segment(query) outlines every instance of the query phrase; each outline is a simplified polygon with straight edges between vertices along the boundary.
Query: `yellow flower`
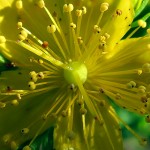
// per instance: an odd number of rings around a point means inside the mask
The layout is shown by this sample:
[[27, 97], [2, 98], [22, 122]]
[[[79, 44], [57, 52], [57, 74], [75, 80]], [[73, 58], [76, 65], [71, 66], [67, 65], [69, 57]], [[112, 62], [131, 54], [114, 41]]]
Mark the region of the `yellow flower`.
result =
[[19, 145], [28, 140], [32, 141], [22, 149], [29, 150], [31, 145], [38, 135], [51, 126], [55, 126], [54, 135], [54, 149], [59, 150], [123, 150], [121, 130], [119, 123], [122, 123], [143, 145], [147, 141], [138, 135], [115, 113], [110, 101], [112, 100], [118, 105], [128, 110], [139, 114], [146, 115], [146, 121], [150, 122], [149, 114], [150, 110], [150, 87], [149, 83], [150, 63], [150, 58], [144, 54], [149, 54], [150, 46], [150, 30], [144, 37], [130, 38], [138, 29], [146, 27], [146, 23], [143, 19], [138, 21], [139, 26], [125, 39], [121, 40], [130, 28], [134, 17], [134, 11], [131, 1], [97, 0], [35, 0], [8, 0], [0, 4], [0, 52], [8, 58], [17, 70], [2, 72], [0, 80], [0, 138], [1, 136], [0, 148], [4, 150], [15, 150]]

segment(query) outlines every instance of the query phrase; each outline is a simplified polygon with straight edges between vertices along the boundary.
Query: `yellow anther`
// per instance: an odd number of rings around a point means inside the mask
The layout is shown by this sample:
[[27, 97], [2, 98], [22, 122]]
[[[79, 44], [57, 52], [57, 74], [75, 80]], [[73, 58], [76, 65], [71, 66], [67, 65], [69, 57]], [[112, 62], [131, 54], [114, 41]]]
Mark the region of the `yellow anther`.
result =
[[45, 4], [44, 0], [39, 0], [37, 3], [37, 5], [41, 8], [45, 7]]
[[63, 11], [65, 12], [69, 12], [73, 11], [74, 7], [73, 4], [65, 4], [63, 7]]
[[119, 100], [121, 99], [121, 96], [118, 92], [115, 96], [116, 99]]
[[108, 39], [110, 38], [110, 35], [107, 33], [104, 34], [107, 40]]
[[22, 22], [18, 22], [17, 25], [18, 29], [22, 28], [22, 24], [23, 26]]
[[107, 42], [104, 41], [100, 42], [100, 43], [98, 48], [104, 50], [106, 47], [106, 43]]
[[37, 73], [34, 71], [32, 71], [28, 74], [31, 76], [31, 80], [34, 82], [36, 82], [38, 78], [37, 77]]
[[7, 134], [2, 137], [2, 141], [5, 143], [8, 143], [10, 141], [11, 135]]
[[24, 134], [28, 134], [29, 132], [29, 128], [23, 128], [22, 130], [21, 128], [21, 133]]
[[82, 9], [82, 13], [85, 14], [87, 13], [87, 10], [85, 6], [83, 6]]
[[82, 44], [83, 42], [83, 41], [82, 37], [78, 37], [77, 39], [79, 44]]
[[80, 111], [81, 114], [86, 114], [87, 112], [88, 111], [84, 108], [81, 108]]
[[22, 0], [17, 0], [16, 3], [16, 8], [18, 9], [22, 9], [23, 5]]
[[4, 36], [0, 36], [0, 44], [2, 44], [6, 42], [6, 38]]
[[140, 89], [139, 87], [138, 92], [141, 94], [145, 93], [145, 90], [144, 89]]
[[76, 13], [77, 17], [80, 17], [82, 14], [82, 10], [78, 10], [77, 8]]
[[70, 23], [70, 27], [74, 29], [76, 28], [76, 24], [72, 23]]
[[32, 81], [31, 80], [28, 84], [28, 85], [30, 89], [30, 90], [34, 90], [36, 88], [36, 84]]
[[32, 76], [31, 79], [34, 83], [35, 82], [38, 80], [37, 76]]
[[50, 33], [54, 33], [56, 30], [56, 26], [54, 25], [51, 25], [47, 26], [47, 31]]
[[140, 75], [142, 74], [142, 70], [137, 70], [137, 74]]
[[147, 23], [143, 20], [138, 20], [138, 25], [143, 28], [145, 28], [147, 25]]
[[100, 7], [100, 11], [103, 12], [107, 10], [108, 10], [109, 4], [107, 3], [102, 3]]
[[24, 40], [27, 38], [28, 34], [25, 30], [22, 30], [19, 35], [19, 37], [18, 35], [19, 40], [23, 41]]
[[17, 94], [17, 97], [20, 101], [21, 99], [21, 94]]
[[10, 146], [11, 150], [15, 150], [19, 147], [18, 146], [15, 141], [11, 141]]
[[106, 105], [106, 101], [104, 100], [100, 100], [99, 104], [100, 102], [100, 106], [105, 106]]
[[64, 110], [63, 110], [61, 114], [64, 118], [65, 117], [68, 116], [68, 112]]
[[6, 104], [2, 102], [0, 102], [0, 108], [5, 108], [6, 106]]
[[24, 147], [23, 148], [22, 150], [31, 150], [31, 149], [28, 145]]
[[35, 75], [36, 75], [38, 74], [34, 71], [31, 71], [29, 74], [31, 77]]
[[147, 31], [148, 34], [150, 34], [150, 28], [148, 28]]
[[140, 86], [137, 88], [141, 89], [146, 90], [146, 87], [144, 86]]
[[38, 59], [38, 63], [41, 64], [43, 64], [44, 63], [42, 59]]
[[39, 72], [37, 75], [40, 79], [44, 79], [45, 76], [44, 76], [43, 72]]
[[150, 73], [150, 64], [149, 63], [145, 63], [142, 67], [143, 72], [146, 73]]
[[129, 89], [136, 87], [136, 83], [133, 81], [129, 81], [131, 82], [127, 83], [126, 87]]
[[15, 106], [19, 105], [19, 104], [18, 100], [14, 99], [16, 100], [12, 100], [11, 103], [14, 107]]
[[96, 33], [100, 33], [101, 32], [101, 28], [97, 25], [94, 25], [94, 32]]
[[105, 36], [100, 36], [100, 41], [105, 42], [106, 38]]

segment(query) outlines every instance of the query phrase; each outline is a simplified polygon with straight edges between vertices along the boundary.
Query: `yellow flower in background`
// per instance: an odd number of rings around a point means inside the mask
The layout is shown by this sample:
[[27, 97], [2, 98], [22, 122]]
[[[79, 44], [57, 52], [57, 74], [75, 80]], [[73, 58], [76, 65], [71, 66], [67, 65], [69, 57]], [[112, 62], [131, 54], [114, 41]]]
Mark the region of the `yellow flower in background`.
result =
[[17, 70], [2, 72], [0, 79], [0, 138], [1, 136], [0, 148], [4, 150], [16, 150], [20, 145], [26, 141], [31, 140], [29, 144], [24, 147], [23, 150], [29, 150], [36, 137], [51, 126], [55, 126], [54, 133], [54, 149], [59, 150], [123, 150], [123, 145], [120, 124], [121, 122], [142, 144], [146, 144], [146, 140], [135, 133], [115, 112], [111, 104], [111, 100], [121, 107], [128, 110], [142, 115], [146, 117], [146, 122], [150, 122], [149, 114], [150, 110], [150, 58], [145, 56], [150, 52], [150, 29], [147, 30], [147, 36], [136, 38], [130, 38], [139, 28], [146, 28], [146, 23], [143, 19], [138, 21], [138, 27], [125, 39], [121, 40], [130, 28], [134, 17], [134, 12], [132, 4], [130, 0], [125, 1], [104, 0], [54, 0], [8, 0], [0, 4], [0, 52], [10, 60]]

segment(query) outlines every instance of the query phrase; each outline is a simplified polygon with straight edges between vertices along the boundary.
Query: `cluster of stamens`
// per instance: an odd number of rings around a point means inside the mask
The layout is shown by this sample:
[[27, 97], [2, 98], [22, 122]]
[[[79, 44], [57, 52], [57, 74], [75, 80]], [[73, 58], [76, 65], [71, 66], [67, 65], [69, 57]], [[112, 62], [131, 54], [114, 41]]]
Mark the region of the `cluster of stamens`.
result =
[[[74, 106], [77, 102], [82, 120], [84, 139], [88, 150], [90, 149], [89, 147], [86, 124], [86, 116], [89, 112], [95, 121], [99, 123], [101, 127], [104, 127], [105, 121], [102, 114], [102, 111], [107, 112], [107, 108], [112, 117], [114, 116], [134, 135], [143, 143], [147, 142], [140, 137], [120, 118], [115, 114], [109, 103], [108, 97], [110, 98], [120, 106], [135, 112], [146, 115], [146, 122], [150, 123], [149, 109], [150, 107], [150, 91], [147, 87], [147, 84], [130, 80], [130, 75], [138, 78], [138, 77], [146, 75], [150, 73], [150, 63], [146, 63], [138, 68], [121, 71], [111, 71], [111, 69], [121, 63], [125, 63], [126, 59], [132, 59], [132, 56], [135, 57], [135, 53], [131, 51], [125, 60], [121, 53], [115, 56], [113, 64], [107, 57], [109, 52], [107, 45], [112, 35], [108, 32], [103, 32], [103, 28], [101, 28], [101, 21], [105, 13], [110, 7], [108, 3], [102, 3], [99, 8], [100, 14], [97, 20], [90, 30], [90, 38], [86, 40], [86, 37], [81, 30], [83, 17], [87, 15], [88, 10], [84, 5], [81, 9], [77, 9], [74, 11], [74, 4], [64, 4], [63, 11], [68, 17], [67, 24], [68, 22], [68, 31], [69, 38], [67, 38], [59, 21], [50, 12], [45, 5], [44, 0], [39, 0], [36, 4], [39, 8], [44, 9], [51, 21], [51, 25], [47, 25], [47, 32], [52, 36], [58, 50], [54, 50], [50, 45], [48, 41], [42, 41], [27, 29], [23, 25], [21, 21], [17, 23], [17, 26], [20, 31], [18, 37], [18, 41], [7, 40], [4, 36], [0, 36], [0, 44], [4, 44], [8, 42], [12, 42], [32, 53], [38, 56], [37, 58], [29, 58], [29, 62], [39, 65], [43, 70], [39, 72], [33, 71], [29, 73], [28, 89], [23, 90], [11, 89], [9, 86], [0, 90], [0, 108], [4, 109], [8, 103], [14, 106], [18, 106], [21, 101], [23, 100], [26, 95], [30, 95], [34, 93], [45, 93], [55, 89], [59, 90], [58, 95], [51, 106], [49, 106], [48, 111], [43, 113], [38, 119], [40, 120], [44, 120], [43, 127], [49, 118], [50, 117], [57, 118], [61, 116], [60, 120], [68, 117], [68, 125], [66, 128], [69, 141], [75, 140], [73, 126]], [[16, 149], [17, 145], [13, 139], [13, 135], [5, 134], [3, 138], [4, 143], [9, 143], [12, 149]], [[140, 27], [145, 28], [146, 26], [146, 22], [142, 20], [138, 20], [138, 26], [127, 38], [128, 40]], [[37, 132], [31, 142], [22, 149], [24, 150], [31, 150], [30, 146], [43, 128], [41, 127]], [[27, 135], [31, 132], [30, 127], [26, 127], [19, 130], [23, 135]], [[16, 5], [17, 11], [23, 9], [23, 5], [21, 0], [17, 0]], [[112, 17], [121, 17], [123, 10], [117, 9]], [[119, 140], [120, 133], [118, 128], [116, 136]], [[12, 100], [7, 100], [7, 97], [11, 97], [15, 97], [14, 99], [10, 98]], [[76, 22], [73, 17], [73, 12], [75, 12]], [[139, 50], [139, 54], [141, 54], [143, 50]], [[150, 34], [149, 28], [146, 33]], [[122, 78], [127, 76], [126, 81]], [[64, 88], [59, 92], [60, 87]], [[150, 44], [146, 44], [150, 49]], [[65, 92], [67, 91], [69, 86], [69, 92]], [[109, 62], [106, 62], [107, 58]], [[101, 110], [98, 110], [100, 106]], [[57, 130], [59, 130], [59, 126]]]

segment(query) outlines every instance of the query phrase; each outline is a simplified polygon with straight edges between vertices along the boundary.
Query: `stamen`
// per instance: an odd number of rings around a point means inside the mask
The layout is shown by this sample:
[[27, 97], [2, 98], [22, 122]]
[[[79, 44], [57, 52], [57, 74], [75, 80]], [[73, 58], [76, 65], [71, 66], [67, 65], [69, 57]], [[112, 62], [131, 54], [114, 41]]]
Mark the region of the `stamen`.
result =
[[23, 128], [22, 130], [21, 128], [21, 133], [24, 135], [29, 133], [29, 128]]
[[43, 49], [44, 48], [48, 48], [49, 43], [46, 41], [45, 40], [42, 44]]
[[82, 17], [82, 10], [76, 10], [76, 14], [78, 18], [77, 23], [77, 38], [79, 36], [80, 32], [81, 23]]
[[23, 26], [22, 22], [18, 22], [17, 25], [18, 29], [22, 28], [22, 24]]
[[139, 20], [138, 23], [139, 26], [143, 28], [145, 28], [147, 24], [146, 23], [145, 21], [141, 20]]
[[28, 84], [28, 85], [30, 89], [31, 90], [35, 90], [36, 88], [36, 84], [33, 82], [31, 80]]
[[109, 4], [107, 3], [102, 3], [100, 6], [100, 11], [101, 13], [99, 17], [96, 25], [99, 25], [104, 13], [104, 12], [108, 10]]
[[[74, 8], [73, 4], [65, 4], [63, 7], [64, 12], [67, 12], [68, 13], [69, 21], [69, 27], [71, 23], [73, 23], [72, 15], [71, 12], [72, 12]], [[71, 28], [69, 29], [70, 41], [70, 51], [73, 58], [75, 56], [76, 59], [76, 51], [74, 49], [73, 42], [74, 44], [73, 40], [74, 36], [72, 39], [73, 33], [73, 32]]]
[[145, 73], [150, 73], [150, 63], [145, 63], [142, 67], [142, 71]]
[[146, 22], [142, 20], [138, 20], [138, 23], [139, 27], [137, 27], [134, 31], [130, 33], [126, 39], [128, 39], [134, 35], [134, 33], [136, 33], [140, 28], [140, 27], [144, 28], [148, 25], [147, 24]]
[[74, 7], [73, 4], [65, 4], [63, 7], [64, 12], [69, 12], [73, 11]]
[[[30, 141], [29, 146], [27, 146], [27, 149], [25, 149], [25, 150], [31, 150], [31, 148], [29, 147], [34, 141], [37, 137], [39, 135], [42, 129], [42, 130], [46, 123], [46, 121], [41, 125], [41, 127], [37, 130], [36, 134], [34, 136], [31, 141]], [[23, 150], [24, 150], [24, 149]]]
[[66, 56], [62, 47], [61, 46], [61, 45], [58, 40], [55, 34], [54, 34], [56, 30], [56, 29], [55, 25], [49, 25], [47, 28], [48, 32], [52, 34], [54, 39], [62, 54], [65, 59], [66, 59]]
[[[44, 5], [45, 5], [43, 0], [40, 0], [39, 2], [40, 4], [39, 5], [43, 8], [45, 8], [44, 9], [51, 20], [55, 26], [57, 30], [60, 34], [63, 41], [68, 52], [69, 52], [69, 49], [64, 35], [63, 30], [62, 30], [58, 20], [57, 21], [57, 17], [55, 22], [55, 20], [50, 12]], [[43, 6], [44, 6], [45, 7], [43, 7]]]
[[6, 104], [2, 102], [0, 102], [0, 108], [2, 109], [6, 107]]
[[150, 27], [148, 30], [147, 28], [147, 32], [150, 36]]
[[87, 13], [87, 10], [85, 6], [83, 6], [82, 9], [82, 13], [85, 14]]
[[85, 91], [84, 86], [83, 88], [82, 82], [79, 77], [78, 74], [74, 73], [73, 74], [75, 79], [80, 91], [83, 96], [85, 100], [85, 102], [89, 110], [94, 117], [97, 116], [98, 116], [94, 106], [90, 99]]
[[47, 25], [47, 30], [49, 33], [53, 33], [56, 32], [56, 26], [54, 25], [49, 25], [48, 27]]
[[26, 39], [28, 35], [28, 33], [24, 30], [22, 30], [19, 35], [18, 37], [20, 41], [22, 41]]
[[11, 136], [10, 134], [7, 134], [3, 136], [2, 139], [2, 140], [5, 144], [10, 142]]
[[28, 146], [23, 147], [23, 149], [21, 150], [31, 150], [30, 146], [26, 145]]
[[129, 89], [136, 87], [136, 83], [133, 81], [129, 81], [131, 82], [127, 83], [126, 87]]
[[17, 143], [15, 141], [11, 141], [10, 146], [11, 150], [16, 150], [18, 147]]
[[142, 94], [146, 92], [146, 87], [144, 86], [139, 86], [138, 88], [138, 92]]
[[45, 115], [46, 116], [48, 116], [58, 105], [62, 100], [63, 102], [63, 98], [64, 100], [66, 95], [62, 93], [58, 93], [61, 95], [58, 96], [53, 104], [50, 109]]
[[85, 142], [87, 146], [87, 149], [90, 150], [89, 147], [88, 140], [87, 139], [88, 135], [87, 134], [87, 130], [85, 120], [85, 116], [86, 115], [82, 114], [82, 120], [83, 130]]
[[53, 64], [57, 66], [61, 66], [62, 68], [66, 68], [66, 64], [65, 66], [61, 61], [57, 60], [51, 56], [52, 57], [45, 55], [47, 54], [45, 54], [40, 50], [38, 48], [38, 50], [34, 48], [33, 49], [30, 45], [26, 44], [25, 43], [20, 41], [19, 43], [18, 41], [18, 45], [19, 45], [30, 51], [43, 58], [44, 59], [45, 59]]
[[44, 0], [39, 0], [37, 3], [37, 4], [40, 8], [44, 8], [45, 7], [45, 3]]
[[106, 12], [104, 11], [108, 10], [109, 4], [107, 3], [102, 3], [100, 7], [100, 11], [102, 12]]
[[14, 99], [16, 100], [12, 100], [11, 103], [13, 106], [18, 106], [19, 104], [18, 100]]
[[87, 10], [86, 11], [86, 7], [82, 7], [82, 10], [76, 10], [76, 14], [78, 18], [77, 23], [77, 34], [76, 32], [77, 38], [79, 36], [80, 32], [81, 23], [82, 19], [82, 15], [85, 14], [86, 14]]
[[75, 49], [75, 59], [77, 55], [77, 51], [78, 53], [79, 57], [81, 54], [81, 52], [78, 42], [75, 32], [74, 28], [75, 29], [76, 28], [76, 24], [72, 23], [70, 23], [70, 27], [72, 28], [72, 33], [74, 41]]
[[17, 0], [16, 3], [16, 8], [20, 10], [21, 8], [22, 10], [23, 6], [22, 0]]

